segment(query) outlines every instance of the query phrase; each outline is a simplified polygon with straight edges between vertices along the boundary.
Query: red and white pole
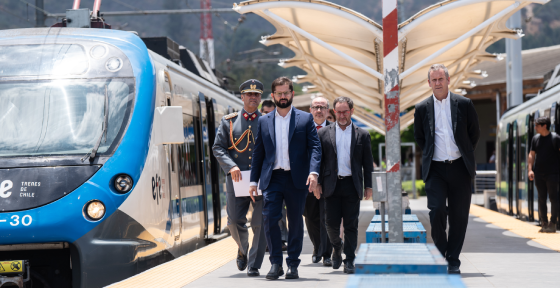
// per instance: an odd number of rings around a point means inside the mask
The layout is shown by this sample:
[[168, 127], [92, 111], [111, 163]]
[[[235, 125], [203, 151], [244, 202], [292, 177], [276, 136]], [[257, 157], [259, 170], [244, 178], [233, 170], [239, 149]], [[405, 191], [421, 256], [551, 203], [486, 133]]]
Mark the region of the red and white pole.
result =
[[382, 12], [383, 14], [383, 51], [384, 57], [383, 61], [384, 77], [384, 101], [386, 136], [387, 189], [389, 209], [388, 215], [389, 221], [389, 243], [402, 243], [404, 240], [403, 235], [401, 181], [400, 162], [401, 158], [400, 119], [400, 101], [398, 45], [398, 23], [397, 0], [383, 0]]
[[[210, 12], [203, 12], [200, 19], [201, 23], [200, 48], [200, 58], [206, 60], [210, 65], [213, 70], [215, 68], [214, 51], [214, 42], [212, 30], [212, 17]], [[211, 0], [201, 0], [201, 9], [208, 10], [212, 8], [211, 4]]]

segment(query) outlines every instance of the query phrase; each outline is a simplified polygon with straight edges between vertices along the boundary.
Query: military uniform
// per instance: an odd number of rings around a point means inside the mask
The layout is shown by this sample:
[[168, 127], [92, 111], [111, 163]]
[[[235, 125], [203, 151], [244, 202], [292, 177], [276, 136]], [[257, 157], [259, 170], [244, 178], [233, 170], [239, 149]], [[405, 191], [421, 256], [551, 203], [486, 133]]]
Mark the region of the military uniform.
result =
[[[241, 111], [230, 114], [223, 117], [219, 126], [213, 148], [213, 153], [220, 165], [227, 175], [226, 181], [227, 195], [227, 201], [228, 227], [233, 239], [237, 243], [240, 252], [244, 255], [248, 255], [248, 267], [260, 269], [263, 261], [266, 247], [266, 241], [263, 224], [262, 210], [263, 206], [263, 200], [262, 196], [256, 196], [254, 203], [249, 196], [245, 197], [236, 197], [234, 191], [232, 178], [228, 171], [236, 166], [242, 171], [251, 170], [252, 157], [258, 125], [258, 118], [262, 115], [258, 110], [251, 114], [242, 109]], [[253, 238], [251, 248], [249, 251], [247, 220], [246, 216], [250, 205], [254, 206], [251, 223], [251, 228], [253, 232]]]

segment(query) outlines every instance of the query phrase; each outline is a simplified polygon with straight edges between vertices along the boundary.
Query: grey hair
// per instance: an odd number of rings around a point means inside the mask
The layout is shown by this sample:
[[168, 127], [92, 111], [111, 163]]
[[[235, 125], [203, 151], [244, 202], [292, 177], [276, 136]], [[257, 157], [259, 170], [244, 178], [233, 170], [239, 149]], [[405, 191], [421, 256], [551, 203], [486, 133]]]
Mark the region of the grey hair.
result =
[[348, 97], [342, 96], [337, 98], [336, 98], [333, 103], [333, 109], [335, 108], [337, 103], [341, 103], [346, 102], [351, 110], [352, 108], [353, 110], [353, 100]]
[[430, 68], [428, 72], [428, 81], [430, 78], [430, 74], [432, 71], [443, 70], [445, 74], [446, 78], [450, 78], [448, 70], [443, 64], [433, 64]]
[[310, 104], [310, 108], [312, 105], [313, 100], [320, 98], [324, 99], [326, 101], [327, 105], [327, 109], [330, 109], [329, 102], [329, 100], [322, 96], [315, 96], [312, 100]]

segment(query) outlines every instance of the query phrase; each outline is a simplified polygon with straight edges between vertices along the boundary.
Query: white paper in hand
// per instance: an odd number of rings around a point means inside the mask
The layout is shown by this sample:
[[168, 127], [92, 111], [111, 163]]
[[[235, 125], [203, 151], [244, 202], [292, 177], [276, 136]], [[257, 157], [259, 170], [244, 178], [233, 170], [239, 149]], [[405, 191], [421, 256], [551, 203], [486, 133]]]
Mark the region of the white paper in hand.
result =
[[[235, 194], [236, 197], [246, 197], [250, 196], [249, 192], [250, 180], [250, 170], [246, 170], [248, 171], [241, 171], [241, 176], [242, 180], [238, 182], [236, 182], [232, 180]], [[257, 191], [258, 195], [262, 195], [262, 191], [258, 188]]]

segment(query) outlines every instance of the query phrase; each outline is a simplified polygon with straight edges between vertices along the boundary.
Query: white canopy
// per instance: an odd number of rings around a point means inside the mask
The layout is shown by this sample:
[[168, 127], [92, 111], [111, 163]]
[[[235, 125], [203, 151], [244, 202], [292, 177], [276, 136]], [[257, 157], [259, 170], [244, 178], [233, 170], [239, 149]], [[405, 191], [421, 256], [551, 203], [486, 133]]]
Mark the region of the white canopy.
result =
[[[263, 37], [261, 43], [267, 46], [277, 44], [283, 45], [295, 52], [294, 58], [280, 62], [283, 67], [297, 66], [308, 73], [295, 79], [299, 83], [307, 82], [311, 83], [306, 92], [319, 91], [327, 98], [333, 99], [339, 96], [349, 96], [356, 102], [355, 117], [380, 133], [385, 134], [383, 119], [373, 114], [383, 115], [383, 35], [382, 26], [360, 13], [326, 1], [312, 0], [252, 0], [233, 5], [240, 14], [255, 13], [273, 24], [277, 30], [274, 35]], [[515, 12], [532, 3], [545, 3], [549, 0], [512, 1], [508, 0], [447, 0], [426, 8], [399, 25], [400, 80], [401, 84], [400, 109], [404, 112], [431, 94], [431, 90], [427, 83], [427, 70], [433, 63], [440, 63], [448, 67], [451, 78], [451, 92], [462, 93], [464, 88], [472, 87], [473, 83], [466, 79], [485, 77], [485, 71], [473, 71], [473, 66], [483, 61], [499, 61], [498, 56], [484, 52], [488, 46], [505, 37], [515, 39], [522, 36], [521, 31], [514, 31], [506, 27], [506, 20]], [[413, 109], [401, 117], [401, 130], [413, 123]]]

